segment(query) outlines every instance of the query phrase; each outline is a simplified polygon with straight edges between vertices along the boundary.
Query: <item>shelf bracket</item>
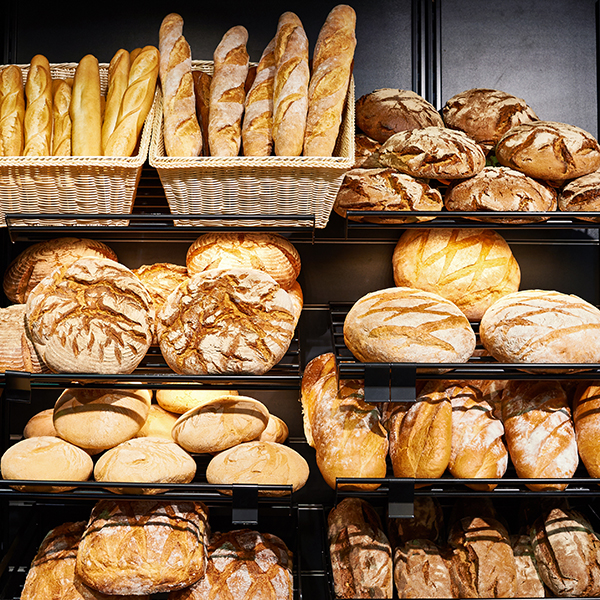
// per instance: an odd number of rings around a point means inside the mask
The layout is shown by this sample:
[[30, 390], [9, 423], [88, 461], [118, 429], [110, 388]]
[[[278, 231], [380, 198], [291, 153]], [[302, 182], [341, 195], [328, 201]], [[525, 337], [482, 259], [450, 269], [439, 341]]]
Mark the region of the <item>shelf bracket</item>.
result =
[[14, 371], [7, 370], [5, 373], [5, 383], [4, 396], [7, 401], [12, 402], [24, 403], [31, 404], [31, 384], [30, 373], [26, 372]]
[[254, 484], [234, 484], [232, 491], [232, 525], [258, 525], [258, 486]]
[[389, 480], [388, 485], [388, 517], [393, 518], [414, 518], [414, 483], [410, 481], [400, 480]]

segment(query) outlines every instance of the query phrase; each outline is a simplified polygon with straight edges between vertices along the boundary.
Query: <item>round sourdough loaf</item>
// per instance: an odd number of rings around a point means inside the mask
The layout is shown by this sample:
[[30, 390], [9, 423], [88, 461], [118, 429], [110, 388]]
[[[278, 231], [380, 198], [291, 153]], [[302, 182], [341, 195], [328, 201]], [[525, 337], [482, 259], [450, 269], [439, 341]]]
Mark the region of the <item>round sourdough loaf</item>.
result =
[[511, 94], [499, 90], [486, 88], [473, 88], [457, 94], [448, 99], [442, 110], [443, 119], [447, 127], [463, 131], [484, 147], [486, 151], [491, 150], [502, 136], [511, 128], [522, 123], [537, 121], [538, 118], [526, 101]]
[[247, 442], [256, 438], [262, 433], [268, 424], [269, 416], [268, 409], [259, 401], [249, 397], [237, 395], [229, 396], [225, 395], [205, 402], [180, 416], [173, 428], [172, 435], [174, 440], [183, 448], [189, 452], [204, 453], [217, 453], [243, 442]]
[[145, 390], [68, 388], [62, 393], [56, 402], [53, 413], [53, 423], [58, 435], [62, 438], [94, 455], [119, 444], [135, 436], [148, 418], [151, 400], [151, 391]]
[[37, 243], [29, 247], [15, 258], [8, 267], [4, 275], [3, 285], [6, 296], [13, 302], [24, 303], [32, 289], [44, 278], [57, 268], [65, 268], [80, 258], [85, 257], [103, 257], [117, 261], [117, 255], [111, 249], [100, 241], [82, 238], [62, 237]]
[[[207, 481], [212, 484], [237, 484], [280, 485], [291, 486], [294, 492], [303, 487], [309, 477], [309, 466], [305, 459], [297, 452], [288, 446], [272, 442], [256, 440], [239, 444], [214, 456], [207, 466], [206, 475]], [[270, 490], [259, 490], [259, 495], [270, 496], [279, 496], [286, 495], [286, 491]]]
[[186, 258], [187, 269], [191, 276], [209, 269], [222, 268], [232, 268], [255, 269], [268, 273], [283, 289], [289, 289], [300, 273], [301, 265], [300, 255], [292, 243], [281, 235], [265, 232], [249, 232], [235, 233], [211, 232], [201, 236], [189, 247]]
[[159, 404], [151, 404], [148, 416], [145, 423], [134, 437], [161, 437], [172, 441], [172, 428], [180, 415], [164, 410]]
[[559, 182], [580, 177], [600, 168], [600, 146], [595, 138], [588, 132], [578, 127], [564, 123], [549, 121], [536, 121], [515, 126], [502, 136], [496, 147], [496, 157], [501, 164], [523, 172], [533, 178]]
[[126, 267], [110, 259], [86, 257], [76, 261], [63, 271], [56, 270], [38, 284], [27, 300], [26, 309], [26, 324], [36, 349], [47, 365], [54, 372], [122, 374], [132, 372], [145, 356], [151, 342], [154, 313], [151, 297], [139, 279]]
[[0, 373], [8, 370], [19, 371], [24, 371], [32, 373], [41, 373], [49, 370], [39, 355], [27, 331], [25, 322], [26, 304], [15, 304], [4, 308], [0, 308]]
[[534, 289], [515, 292], [504, 296], [487, 309], [480, 323], [480, 338], [486, 350], [499, 362], [513, 363], [600, 363], [600, 311], [593, 305], [574, 295], [568, 295], [555, 291]]
[[488, 307], [495, 301], [504, 295], [518, 290], [520, 282], [520, 268], [509, 246], [501, 235], [490, 229], [423, 229], [407, 229], [400, 238], [393, 252], [392, 261], [394, 280], [397, 286], [416, 288], [436, 293], [456, 304], [471, 321], [479, 321]]
[[406, 287], [397, 287], [372, 292], [364, 296], [356, 302], [346, 316], [343, 330], [345, 343], [354, 356], [361, 362], [419, 362], [430, 363], [465, 362], [472, 356], [476, 343], [475, 334], [463, 312], [450, 301], [434, 293]]
[[25, 425], [23, 432], [23, 437], [27, 438], [43, 436], [49, 436], [58, 437], [53, 422], [53, 417], [54, 409], [50, 408], [39, 412], [30, 418]]
[[[0, 461], [0, 469], [3, 479], [18, 480], [82, 481], [88, 480], [93, 471], [93, 462], [90, 456], [83, 450], [58, 437], [50, 436], [38, 436], [21, 440], [6, 450], [3, 454]], [[53, 492], [58, 493], [74, 489], [74, 486], [43, 486], [27, 485], [23, 486], [15, 485], [14, 489], [21, 491], [34, 492]]]
[[267, 426], [256, 439], [259, 441], [268, 441], [280, 443], [284, 443], [290, 433], [287, 424], [282, 419], [270, 413]]
[[[595, 212], [600, 211], [600, 171], [593, 172], [568, 182], [561, 190], [558, 197], [558, 206], [561, 211], [578, 211]], [[594, 217], [589, 220], [596, 220]]]
[[181, 285], [170, 295], [158, 318], [158, 334], [160, 349], [168, 365], [176, 372], [182, 374], [264, 374], [282, 359], [292, 340], [296, 324], [297, 312], [289, 293], [285, 290], [268, 274], [255, 269], [232, 268], [228, 269], [211, 269], [197, 274]]
[[230, 396], [239, 394], [234, 390], [223, 390], [201, 389], [158, 389], [156, 392], [156, 401], [164, 410], [181, 415], [207, 401], [226, 395]]
[[355, 107], [357, 125], [359, 129], [373, 139], [379, 142], [384, 142], [392, 135], [398, 132], [433, 126], [444, 127], [443, 120], [439, 113], [432, 104], [413, 91], [389, 88], [382, 88], [364, 95], [357, 100]]

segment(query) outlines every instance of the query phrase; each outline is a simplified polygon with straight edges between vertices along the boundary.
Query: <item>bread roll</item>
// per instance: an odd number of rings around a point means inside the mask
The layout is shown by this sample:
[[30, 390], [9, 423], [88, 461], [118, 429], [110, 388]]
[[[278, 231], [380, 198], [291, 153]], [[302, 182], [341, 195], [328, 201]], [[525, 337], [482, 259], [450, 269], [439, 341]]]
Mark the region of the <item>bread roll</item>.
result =
[[171, 591], [191, 585], [203, 577], [206, 569], [206, 552], [208, 529], [208, 509], [200, 502], [117, 501], [101, 500], [93, 508], [77, 552], [76, 571], [86, 584], [106, 594], [131, 595], [151, 594]]
[[23, 153], [24, 143], [24, 127], [25, 105], [24, 89], [21, 69], [16, 65], [8, 65], [0, 71], [0, 156], [18, 156]]
[[171, 432], [174, 425], [178, 418], [178, 415], [165, 410], [159, 404], [151, 404], [148, 417], [140, 430], [136, 433], [135, 437], [161, 437], [169, 440], [173, 440]]
[[384, 142], [395, 133], [428, 127], [444, 127], [444, 123], [439, 113], [432, 104], [416, 93], [410, 90], [387, 88], [382, 88], [361, 96], [356, 102], [356, 123], [359, 129], [374, 140], [380, 143]]
[[392, 551], [388, 540], [382, 528], [380, 518], [368, 502], [360, 498], [349, 497], [342, 500], [328, 514], [328, 537], [334, 587], [336, 598], [393, 598], [393, 572]]
[[467, 362], [475, 349], [475, 335], [466, 317], [453, 303], [436, 294], [406, 287], [396, 287], [369, 293], [357, 301], [347, 314], [344, 324], [344, 339], [348, 348], [360, 362]]
[[[596, 171], [580, 177], [566, 183], [560, 191], [558, 198], [558, 208], [562, 211], [579, 211], [594, 212], [600, 210], [600, 171]], [[587, 220], [584, 216], [580, 218]]]
[[[566, 394], [559, 382], [545, 381], [510, 381], [504, 392], [502, 398], [502, 420], [504, 425], [506, 442], [511, 459], [519, 477], [536, 479], [551, 478], [571, 478], [575, 473], [578, 463], [578, 453], [574, 427]], [[537, 491], [557, 489], [564, 490], [568, 484], [547, 483], [549, 484], [526, 484], [528, 488]]]
[[[38, 436], [21, 440], [8, 448], [3, 454], [0, 460], [0, 469], [3, 479], [16, 480], [84, 481], [89, 479], [93, 469], [93, 462], [89, 455], [79, 448], [57, 437], [49, 436]], [[13, 485], [14, 489], [31, 493], [42, 492], [50, 492], [59, 493], [72, 490], [75, 486]]]
[[206, 156], [210, 155], [209, 149], [208, 136], [209, 109], [210, 101], [210, 87], [212, 75], [204, 71], [198, 70], [193, 70], [192, 73], [193, 78], [196, 103], [196, 112], [202, 135], [202, 155]]
[[240, 150], [241, 140], [242, 117], [244, 109], [245, 91], [244, 86], [248, 74], [249, 58], [246, 48], [248, 33], [244, 26], [234, 26], [226, 32], [214, 52], [214, 70], [211, 82], [208, 135], [211, 156], [237, 156]]
[[32, 373], [41, 373], [48, 372], [48, 368], [38, 353], [26, 329], [25, 318], [26, 306], [22, 304], [16, 304], [0, 309], [0, 372], [13, 371], [22, 371]]
[[356, 40], [355, 30], [356, 24], [356, 15], [353, 8], [344, 4], [339, 4], [330, 11], [319, 33], [313, 55], [308, 93], [308, 109], [303, 154], [307, 156], [332, 156], [340, 127], [346, 97], [351, 76]]
[[273, 92], [273, 135], [275, 154], [279, 156], [298, 156], [302, 154], [308, 107], [308, 90], [310, 74], [308, 59], [309, 55], [309, 47], [308, 40], [300, 19], [293, 13], [288, 11], [282, 14], [279, 19], [276, 36], [275, 51], [276, 68]]
[[31, 59], [25, 87], [26, 106], [24, 120], [24, 143], [23, 156], [46, 156], [51, 154], [53, 125], [52, 118], [52, 80], [49, 63], [46, 57], [38, 54]]
[[106, 98], [106, 102], [103, 119], [101, 132], [102, 148], [103, 154], [105, 154], [108, 140], [115, 128], [121, 105], [123, 96], [127, 87], [131, 63], [129, 51], [120, 48], [113, 56], [109, 64]]
[[89, 53], [80, 60], [74, 75], [70, 111], [72, 126], [72, 143], [71, 147], [73, 156], [102, 156], [102, 138], [101, 134], [102, 122], [100, 79], [98, 59]]
[[72, 92], [71, 83], [63, 79], [53, 79], [53, 123], [54, 127], [52, 145], [52, 154], [59, 156], [71, 156], [71, 145], [72, 127], [70, 111], [70, 107]]
[[573, 399], [573, 418], [576, 436], [578, 453], [590, 477], [600, 477], [600, 454], [599, 450], [600, 438], [599, 430], [600, 424], [600, 389], [597, 385], [587, 382], [581, 382], [576, 389]]
[[512, 547], [517, 572], [515, 597], [522, 598], [543, 598], [546, 596], [544, 584], [540, 577], [533, 549], [529, 535], [523, 534], [521, 535], [511, 535], [509, 539]]
[[287, 424], [281, 419], [273, 414], [269, 414], [267, 426], [260, 434], [257, 438], [258, 441], [270, 441], [280, 443], [284, 443], [289, 434], [289, 430]]
[[99, 389], [69, 388], [64, 390], [56, 402], [53, 413], [53, 424], [59, 436], [93, 455], [115, 446], [135, 436], [148, 418], [152, 393], [148, 390]]
[[56, 429], [54, 428], [53, 419], [54, 408], [50, 408], [39, 412], [32, 416], [27, 422], [23, 431], [23, 437], [27, 438], [43, 436], [57, 437]]
[[38, 284], [28, 298], [26, 308], [26, 324], [36, 349], [50, 369], [56, 372], [91, 373], [131, 373], [143, 359], [150, 345], [154, 315], [151, 298], [145, 288], [130, 270], [115, 261], [104, 258], [83, 257], [77, 260], [63, 272], [56, 270]]
[[409, 229], [402, 234], [394, 250], [392, 261], [395, 284], [400, 287], [412, 287], [436, 293], [456, 304], [470, 321], [479, 321], [487, 308], [502, 296], [518, 290], [521, 277], [519, 266], [509, 246], [501, 235], [490, 229], [437, 229]]
[[157, 403], [165, 410], [180, 415], [187, 412], [208, 401], [225, 395], [229, 396], [238, 394], [238, 392], [233, 390], [223, 390], [201, 389], [194, 388], [190, 389], [168, 389], [157, 389], [156, 394]]
[[202, 453], [213, 453], [220, 452], [240, 443], [249, 441], [258, 437], [266, 427], [269, 419], [268, 409], [259, 401], [249, 397], [237, 395], [227, 396], [226, 395], [204, 402], [195, 408], [183, 414], [174, 425], [172, 432], [173, 439], [183, 448], [189, 452]]

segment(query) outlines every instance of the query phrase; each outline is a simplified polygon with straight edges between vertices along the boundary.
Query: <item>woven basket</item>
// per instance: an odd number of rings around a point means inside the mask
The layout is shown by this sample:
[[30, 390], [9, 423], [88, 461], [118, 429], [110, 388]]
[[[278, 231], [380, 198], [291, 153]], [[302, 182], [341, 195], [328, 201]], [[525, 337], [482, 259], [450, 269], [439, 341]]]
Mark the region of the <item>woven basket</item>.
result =
[[[11, 220], [11, 225], [127, 225], [129, 221], [124, 219], [43, 219], [36, 216], [43, 214], [97, 215], [102, 214], [130, 214], [143, 165], [148, 155], [156, 102], [156, 93], [154, 102], [143, 128], [136, 154], [130, 157], [50, 156], [22, 156], [12, 157], [0, 156], [0, 226], [6, 226], [5, 214], [31, 214], [37, 217]], [[73, 78], [78, 63], [51, 64], [52, 78]], [[101, 93], [106, 94], [109, 64], [100, 63]], [[17, 65], [22, 69], [24, 84], [30, 65]]]
[[[354, 81], [350, 83], [340, 132], [333, 157], [282, 157], [278, 156], [260, 157], [165, 157], [163, 133], [163, 110], [162, 97], [159, 90], [148, 162], [158, 171], [172, 215], [210, 216], [210, 219], [175, 219], [175, 225], [268, 227], [273, 226], [325, 228], [345, 173], [354, 164]], [[192, 69], [212, 73], [213, 61], [192, 61]]]

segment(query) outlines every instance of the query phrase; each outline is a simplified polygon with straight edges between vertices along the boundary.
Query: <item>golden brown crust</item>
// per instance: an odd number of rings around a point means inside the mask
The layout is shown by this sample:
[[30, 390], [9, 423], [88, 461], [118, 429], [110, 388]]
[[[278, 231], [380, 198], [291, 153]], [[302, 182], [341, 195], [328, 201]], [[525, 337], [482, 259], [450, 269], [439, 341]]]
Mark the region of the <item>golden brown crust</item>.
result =
[[124, 49], [119, 49], [113, 56], [109, 64], [108, 71], [108, 78], [106, 98], [102, 127], [102, 148], [103, 154], [106, 154], [106, 148], [108, 140], [115, 128], [123, 96], [127, 87], [129, 77], [130, 65], [130, 55], [128, 51]]
[[600, 438], [599, 428], [600, 424], [600, 388], [596, 385], [586, 382], [581, 382], [577, 387], [573, 399], [573, 418], [577, 439], [577, 448], [582, 461], [591, 477], [600, 477], [600, 454], [599, 450]]
[[31, 61], [25, 87], [26, 106], [24, 120], [24, 144], [23, 155], [30, 156], [46, 156], [51, 154], [53, 125], [52, 120], [52, 80], [49, 63], [46, 57], [42, 55], [35, 55]]
[[102, 156], [102, 115], [100, 77], [98, 59], [89, 53], [80, 60], [74, 76], [70, 108], [70, 112], [72, 127], [71, 152], [73, 156]]
[[210, 88], [212, 77], [209, 73], [199, 70], [193, 70], [192, 73], [196, 103], [196, 112], [202, 135], [202, 155], [207, 156], [211, 153], [209, 151], [208, 136], [209, 108], [210, 102]]
[[21, 68], [15, 65], [9, 65], [0, 71], [0, 156], [18, 156], [23, 153], [24, 143], [24, 128], [25, 102], [24, 89]]
[[71, 83], [66, 80], [60, 79], [53, 79], [53, 123], [54, 127], [52, 145], [52, 155], [67, 156], [71, 156], [71, 140], [72, 126], [70, 112], [70, 107], [72, 91]]

